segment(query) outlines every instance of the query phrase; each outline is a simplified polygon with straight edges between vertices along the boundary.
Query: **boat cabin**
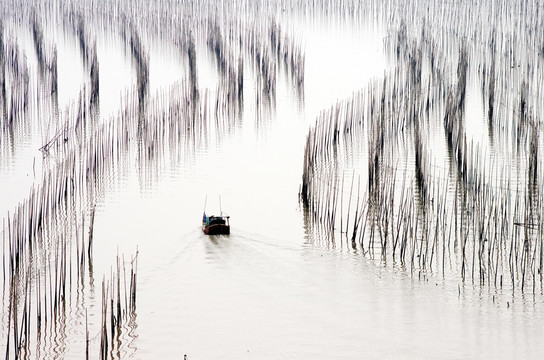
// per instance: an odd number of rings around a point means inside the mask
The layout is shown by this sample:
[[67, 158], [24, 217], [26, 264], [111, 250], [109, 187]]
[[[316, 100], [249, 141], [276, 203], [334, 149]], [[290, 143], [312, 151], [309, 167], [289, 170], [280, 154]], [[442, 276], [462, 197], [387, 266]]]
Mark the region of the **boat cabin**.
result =
[[202, 222], [202, 226], [203, 232], [207, 235], [220, 235], [218, 234], [226, 235], [230, 234], [230, 226], [229, 222], [230, 216], [226, 215], [216, 216], [212, 215], [208, 216], [204, 213]]

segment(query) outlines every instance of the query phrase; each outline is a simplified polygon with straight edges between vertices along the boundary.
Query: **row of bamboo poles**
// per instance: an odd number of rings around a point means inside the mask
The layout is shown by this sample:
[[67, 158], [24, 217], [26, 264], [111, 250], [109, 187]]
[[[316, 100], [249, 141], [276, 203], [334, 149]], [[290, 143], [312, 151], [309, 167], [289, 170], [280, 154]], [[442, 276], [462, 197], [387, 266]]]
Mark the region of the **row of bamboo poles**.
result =
[[[251, 64], [261, 86], [260, 97], [273, 95], [281, 67], [301, 91], [304, 77], [304, 57], [301, 44], [294, 40], [267, 16], [263, 26], [225, 19], [195, 18], [186, 14], [175, 26], [162, 30], [159, 37], [177, 46], [188, 65], [187, 77], [154, 94], [149, 93], [149, 50], [159, 24], [171, 23], [176, 13], [161, 12], [160, 17], [148, 22], [146, 17], [152, 10], [127, 2], [120, 2], [116, 12], [101, 11], [99, 3], [62, 5], [46, 1], [31, 12], [13, 4], [11, 8], [2, 7], [2, 14], [12, 15], [0, 28], [0, 34], [9, 33], [9, 42], [1, 36], [0, 73], [9, 75], [2, 84], [11, 90], [5, 97], [15, 99], [24, 105], [17, 107], [1, 104], [2, 110], [14, 113], [12, 122], [2, 122], [6, 134], [13, 134], [26, 120], [28, 125], [20, 136], [41, 128], [48, 128], [40, 150], [43, 155], [43, 168], [28, 196], [2, 223], [5, 305], [3, 309], [5, 358], [46, 357], [68, 352], [72, 322], [85, 323], [85, 351], [87, 359], [98, 350], [101, 358], [119, 358], [131, 351], [136, 337], [137, 254], [129, 262], [118, 256], [116, 271], [102, 281], [101, 321], [97, 323], [89, 318], [89, 294], [94, 292], [93, 242], [102, 241], [94, 236], [95, 210], [111, 179], [123, 177], [135, 159], [142, 183], [147, 183], [149, 177], [156, 177], [167, 161], [176, 162], [206, 144], [211, 136], [227, 132], [242, 107], [245, 64]], [[135, 65], [137, 85], [123, 93], [120, 111], [108, 117], [100, 114], [99, 60], [95, 35], [96, 28], [115, 33], [124, 41], [128, 53]], [[76, 38], [86, 79], [78, 98], [66, 109], [58, 109], [56, 55], [52, 25], [48, 18], [60, 24], [62, 31]], [[35, 75], [27, 70], [29, 60], [17, 53], [19, 46], [12, 29], [14, 18], [20, 26], [31, 29], [40, 70], [37, 79], [36, 96], [32, 95], [34, 89], [28, 85]], [[216, 57], [220, 81], [217, 89], [199, 89], [197, 51], [207, 51]], [[39, 122], [28, 121], [31, 114], [42, 112]], [[194, 5], [188, 3], [180, 7], [186, 9]], [[139, 9], [142, 14], [132, 14], [133, 9]], [[201, 48], [202, 40], [207, 43], [207, 48]]]
[[[408, 2], [407, 7], [420, 10], [403, 15], [395, 2], [391, 1], [394, 11], [386, 21], [392, 31], [383, 43], [395, 65], [381, 81], [372, 81], [367, 87], [320, 115], [307, 136], [300, 194], [310, 228], [321, 238], [324, 233], [330, 243], [340, 234], [370, 257], [390, 260], [418, 275], [434, 273], [483, 285], [542, 293], [544, 289], [542, 278], [544, 255], [542, 216], [542, 173], [539, 156], [541, 146], [543, 86], [542, 53], [538, 46], [542, 41], [534, 31], [543, 21], [536, 16], [543, 10], [536, 3], [528, 6], [514, 2], [527, 17], [514, 19], [508, 3], [483, 2], [492, 12], [493, 25], [488, 32], [473, 23], [472, 5], [464, 4]], [[483, 119], [467, 118], [467, 94], [475, 87], [480, 90], [485, 115]], [[467, 122], [486, 122], [488, 145], [473, 140], [467, 126]], [[511, 21], [518, 21], [519, 26], [510, 28]]]

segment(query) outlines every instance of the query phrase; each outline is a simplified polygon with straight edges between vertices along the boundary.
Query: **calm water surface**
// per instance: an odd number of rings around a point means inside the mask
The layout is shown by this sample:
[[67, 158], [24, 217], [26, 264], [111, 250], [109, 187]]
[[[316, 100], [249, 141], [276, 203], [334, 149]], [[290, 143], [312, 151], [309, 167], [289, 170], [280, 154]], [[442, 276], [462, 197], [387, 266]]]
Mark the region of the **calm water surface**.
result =
[[[387, 67], [381, 44], [381, 31], [353, 32], [349, 28], [328, 24], [303, 26], [299, 29], [306, 51], [306, 89], [303, 103], [294, 96], [286, 81], [278, 81], [277, 106], [258, 121], [255, 106], [247, 97], [243, 115], [234, 130], [179, 158], [171, 153], [153, 173], [141, 175], [137, 164], [129, 164], [124, 174], [106, 180], [105, 191], [97, 203], [94, 237], [94, 285], [82, 291], [88, 305], [92, 350], [99, 348], [100, 284], [103, 275], [107, 278], [118, 254], [131, 254], [138, 248], [138, 290], [135, 322], [125, 327], [128, 340], [116, 356], [135, 359], [182, 358], [185, 353], [191, 359], [247, 359], [470, 358], [538, 358], [544, 349], [542, 334], [544, 330], [543, 299], [541, 295], [512, 296], [511, 289], [499, 291], [435, 275], [419, 276], [397, 264], [383, 264], [364, 255], [343, 238], [322, 239], [307, 228], [298, 200], [306, 132], [320, 111], [349, 96], [373, 78], [379, 78]], [[101, 60], [101, 114], [104, 119], [118, 107], [122, 91], [135, 81], [133, 65], [118, 48], [118, 39], [99, 36], [98, 49]], [[19, 154], [0, 174], [2, 209], [4, 214], [27, 192], [32, 181], [18, 181], [31, 176], [32, 162], [42, 163], [35, 146], [41, 142], [39, 136], [21, 146]], [[151, 51], [151, 91], [155, 91], [180, 79], [184, 66], [167, 47], [157, 43]], [[69, 59], [78, 56], [76, 45], [67, 40], [59, 54], [59, 68], [73, 72], [76, 76], [59, 77], [59, 102], [69, 104], [71, 91], [78, 88], [80, 72], [67, 66]], [[231, 215], [231, 236], [204, 236], [199, 226], [206, 196], [208, 213], [224, 211]], [[85, 339], [81, 318], [68, 326], [64, 352], [53, 349], [44, 357], [80, 358]], [[201, 86], [214, 83], [211, 59], [201, 54], [204, 60], [198, 74]], [[2, 333], [0, 350], [6, 344]], [[180, 76], [169, 76], [179, 70]]]

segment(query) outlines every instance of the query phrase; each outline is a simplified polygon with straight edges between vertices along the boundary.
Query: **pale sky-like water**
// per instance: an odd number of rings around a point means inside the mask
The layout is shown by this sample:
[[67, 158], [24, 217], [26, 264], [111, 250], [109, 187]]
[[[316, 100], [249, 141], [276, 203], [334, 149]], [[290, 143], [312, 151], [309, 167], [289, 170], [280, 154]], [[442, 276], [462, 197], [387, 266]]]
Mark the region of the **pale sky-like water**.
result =
[[[128, 258], [138, 249], [138, 295], [134, 324], [124, 324], [122, 348], [111, 355], [115, 358], [154, 359], [181, 359], [185, 353], [191, 359], [307, 359], [538, 358], [544, 349], [541, 337], [544, 326], [542, 294], [532, 295], [464, 283], [456, 276], [445, 279], [438, 273], [421, 277], [398, 264], [384, 264], [363, 254], [340, 236], [333, 241], [321, 238], [307, 229], [298, 199], [306, 134], [320, 112], [347, 98], [374, 79], [380, 79], [390, 66], [382, 48], [383, 29], [303, 22], [293, 30], [300, 39], [306, 56], [303, 106], [287, 80], [279, 76], [275, 108], [260, 118], [252, 94], [255, 90], [254, 74], [248, 73], [243, 114], [231, 132], [212, 133], [206, 145], [189, 152], [172, 149], [148, 177], [140, 175], [138, 162], [125, 163], [125, 168], [104, 181], [105, 187], [97, 200], [94, 233], [94, 284], [86, 286], [80, 294], [89, 312], [90, 347], [93, 354], [99, 354], [100, 280], [110, 275], [118, 253]], [[100, 65], [100, 120], [105, 122], [118, 110], [126, 90], [135, 83], [135, 68], [117, 34], [98, 34], [97, 48]], [[34, 164], [41, 168], [41, 153], [37, 151], [47, 130], [42, 128], [19, 144], [12, 160], [0, 170], [0, 212], [4, 215], [24, 199], [35, 178]], [[170, 43], [154, 43], [150, 48], [150, 95], [181, 81], [187, 66]], [[84, 76], [75, 38], [59, 42], [59, 109], [76, 101]], [[85, 318], [78, 301], [69, 310], [67, 336], [44, 345], [39, 357], [80, 359], [85, 346]], [[199, 222], [205, 202], [208, 213], [219, 213], [219, 195], [222, 209], [231, 216], [231, 236], [203, 236]], [[487, 147], [479, 87], [470, 86], [467, 117], [475, 120], [466, 126], [473, 139]], [[217, 91], [213, 60], [202, 42], [197, 48], [200, 91]], [[0, 354], [5, 350], [6, 330], [0, 330]], [[4, 305], [2, 321], [7, 319]]]

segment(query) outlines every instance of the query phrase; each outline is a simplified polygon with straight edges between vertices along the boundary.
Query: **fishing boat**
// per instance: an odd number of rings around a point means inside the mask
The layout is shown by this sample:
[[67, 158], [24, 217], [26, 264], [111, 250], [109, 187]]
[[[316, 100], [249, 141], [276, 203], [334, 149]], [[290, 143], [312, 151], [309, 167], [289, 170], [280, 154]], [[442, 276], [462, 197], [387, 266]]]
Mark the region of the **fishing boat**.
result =
[[220, 216], [210, 215], [209, 217], [206, 213], [207, 195], [206, 197], [204, 207], [202, 223], [202, 229], [205, 235], [230, 235], [230, 226], [229, 222], [230, 216], [224, 214], [221, 208], [221, 196], [219, 196], [219, 200]]
[[215, 216], [213, 215], [207, 216], [205, 212], [204, 213], [202, 223], [202, 229], [205, 235], [230, 235], [230, 226], [229, 222], [230, 216], [225, 215], [221, 212], [221, 216]]

